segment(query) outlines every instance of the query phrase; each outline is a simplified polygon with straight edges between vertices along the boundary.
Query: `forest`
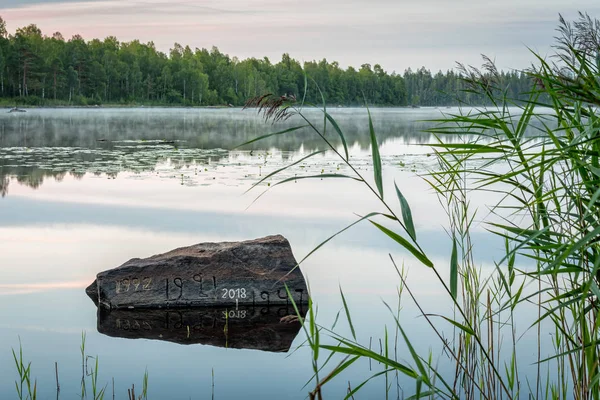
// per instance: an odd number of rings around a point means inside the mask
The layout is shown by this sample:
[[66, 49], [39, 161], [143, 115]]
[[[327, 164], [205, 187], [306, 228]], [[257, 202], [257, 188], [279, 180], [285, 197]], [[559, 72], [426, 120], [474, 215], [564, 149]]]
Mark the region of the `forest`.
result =
[[[59, 31], [47, 36], [34, 24], [19, 28], [12, 35], [7, 32], [5, 21], [0, 16], [0, 98], [4, 104], [25, 105], [75, 105], [80, 106], [105, 104], [132, 105], [166, 105], [189, 106], [243, 105], [247, 99], [267, 93], [303, 97], [305, 89], [305, 76], [317, 83], [308, 85], [305, 101], [322, 104], [320, 89], [327, 104], [349, 106], [367, 104], [383, 106], [448, 106], [463, 103], [475, 105], [487, 103], [484, 96], [467, 91], [462, 73], [452, 70], [434, 73], [424, 67], [414, 70], [408, 69], [401, 74], [387, 72], [378, 64], [362, 64], [359, 68], [349, 67], [343, 70], [337, 62], [319, 61], [300, 62], [285, 54], [276, 64], [267, 58], [250, 58], [242, 60], [222, 53], [215, 46], [210, 49], [195, 49], [175, 43], [167, 54], [156, 49], [152, 42], [144, 44], [138, 41], [121, 42], [114, 36], [86, 41], [78, 34], [67, 40]], [[499, 80], [510, 99], [524, 98], [531, 87], [531, 81], [525, 71], [501, 71]]]

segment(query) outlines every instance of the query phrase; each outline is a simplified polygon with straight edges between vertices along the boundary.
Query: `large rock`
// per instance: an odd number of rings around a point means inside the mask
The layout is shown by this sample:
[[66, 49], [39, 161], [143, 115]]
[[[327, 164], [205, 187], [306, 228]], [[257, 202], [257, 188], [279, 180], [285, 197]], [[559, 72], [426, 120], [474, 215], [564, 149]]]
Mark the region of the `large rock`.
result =
[[[296, 313], [292, 306], [283, 306], [260, 307], [242, 306], [237, 308], [223, 308], [204, 307], [181, 309], [135, 309], [107, 310], [102, 308], [98, 310], [97, 330], [107, 336], [131, 339], [147, 339], [174, 342], [180, 344], [199, 344], [230, 348], [251, 349], [273, 352], [288, 352], [301, 327], [299, 320], [291, 315]], [[301, 318], [307, 312], [301, 304], [299, 310]]]
[[99, 273], [94, 282], [85, 290], [93, 301], [101, 307], [110, 309], [129, 308], [169, 308], [207, 306], [238, 306], [242, 305], [265, 306], [290, 303], [285, 287], [287, 285], [295, 302], [300, 304], [308, 302], [308, 289], [299, 268], [293, 269], [297, 264], [288, 241], [279, 235], [243, 242], [203, 243], [173, 250], [169, 252], [143, 259], [132, 259], [119, 267]]

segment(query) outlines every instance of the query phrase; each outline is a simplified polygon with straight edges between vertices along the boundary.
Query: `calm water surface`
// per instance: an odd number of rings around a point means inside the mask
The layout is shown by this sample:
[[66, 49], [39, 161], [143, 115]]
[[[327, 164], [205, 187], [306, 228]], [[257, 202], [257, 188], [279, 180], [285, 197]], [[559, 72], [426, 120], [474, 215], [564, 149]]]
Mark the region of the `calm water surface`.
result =
[[[145, 257], [179, 247], [207, 241], [238, 241], [279, 233], [289, 239], [297, 260], [330, 235], [356, 219], [356, 215], [380, 210], [374, 196], [357, 183], [345, 180], [304, 180], [270, 188], [267, 183], [244, 195], [244, 191], [266, 174], [323, 146], [311, 132], [297, 132], [255, 143], [240, 150], [230, 150], [248, 139], [298, 123], [293, 119], [282, 125], [267, 125], [250, 111], [180, 109], [42, 110], [13, 115], [0, 110], [0, 348], [0, 398], [14, 398], [17, 375], [10, 350], [22, 343], [26, 360], [31, 362], [41, 399], [55, 399], [55, 361], [58, 365], [61, 399], [81, 398], [82, 368], [80, 348], [82, 332], [86, 332], [86, 354], [99, 358], [98, 380], [111, 399], [114, 381], [115, 398], [127, 398], [127, 390], [134, 383], [139, 394], [145, 369], [149, 375], [149, 399], [255, 398], [260, 399], [304, 399], [310, 387], [302, 388], [312, 375], [310, 352], [303, 348], [293, 351], [305, 341], [302, 333], [272, 340], [258, 335], [253, 348], [242, 349], [219, 347], [219, 342], [186, 345], [134, 336], [131, 331], [145, 327], [143, 314], [112, 328], [125, 330], [121, 338], [98, 333], [96, 307], [83, 291], [99, 271], [117, 266], [134, 257]], [[304, 263], [301, 269], [310, 285], [321, 325], [331, 326], [342, 306], [338, 287], [344, 288], [360, 341], [379, 350], [387, 326], [392, 333], [394, 321], [383, 301], [396, 308], [398, 278], [387, 253], [391, 253], [408, 270], [409, 284], [426, 306], [440, 313], [451, 312], [450, 305], [439, 304], [440, 292], [430, 272], [367, 225], [359, 226], [332, 241]], [[431, 141], [422, 120], [440, 117], [440, 109], [377, 109], [372, 111], [383, 157], [385, 190], [392, 200], [395, 180], [412, 206], [418, 235], [430, 258], [438, 265], [447, 265], [451, 248], [444, 229], [446, 218], [430, 188], [416, 175], [436, 166], [423, 144]], [[348, 136], [353, 161], [367, 177], [372, 175], [366, 109], [342, 109], [332, 112]], [[324, 153], [285, 172], [282, 177], [349, 172], [332, 153]], [[325, 388], [326, 398], [341, 398], [346, 392], [349, 380], [353, 388], [381, 367], [367, 362], [355, 365]], [[407, 299], [400, 317], [421, 350], [439, 347]], [[485, 240], [483, 228], [476, 227], [474, 234], [483, 267], [502, 251], [501, 244]], [[169, 328], [151, 326], [187, 340], [186, 323], [181, 316], [164, 316]], [[412, 394], [414, 384], [390, 375], [391, 398]], [[385, 394], [385, 379], [369, 382], [359, 398], [381, 398]], [[265, 351], [275, 340], [293, 340], [290, 352]], [[350, 331], [342, 317], [336, 329], [344, 334]], [[411, 358], [398, 346], [398, 360]], [[266, 189], [271, 189], [256, 202], [252, 201]], [[308, 112], [317, 121], [321, 121], [318, 112]], [[246, 329], [243, 321], [238, 321], [241, 330]]]

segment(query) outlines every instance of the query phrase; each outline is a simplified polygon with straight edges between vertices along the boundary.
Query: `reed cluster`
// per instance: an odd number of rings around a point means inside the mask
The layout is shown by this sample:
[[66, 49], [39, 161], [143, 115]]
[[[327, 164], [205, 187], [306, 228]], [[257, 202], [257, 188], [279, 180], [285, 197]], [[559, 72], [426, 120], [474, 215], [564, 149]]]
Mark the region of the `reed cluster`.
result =
[[[413, 345], [410, 332], [390, 306], [398, 338], [406, 349], [410, 362], [401, 362], [388, 348], [388, 330], [379, 353], [357, 339], [351, 314], [342, 291], [342, 313], [350, 327], [351, 338], [318, 324], [312, 305], [304, 327], [313, 356], [314, 386], [309, 398], [322, 398], [322, 387], [361, 358], [377, 361], [382, 368], [344, 393], [348, 399], [374, 378], [383, 377], [389, 392], [388, 373], [401, 373], [415, 381], [413, 398], [433, 397], [478, 399], [551, 398], [600, 399], [600, 353], [598, 349], [600, 314], [600, 117], [600, 22], [582, 13], [573, 24], [560, 18], [555, 56], [547, 59], [537, 56], [537, 64], [526, 72], [535, 84], [525, 101], [510, 98], [492, 61], [486, 58], [482, 69], [460, 66], [469, 91], [488, 97], [490, 106], [466, 110], [454, 115], [443, 115], [429, 131], [436, 140], [431, 145], [439, 166], [422, 176], [435, 191], [447, 215], [450, 246], [449, 269], [434, 264], [420, 245], [410, 206], [397, 185], [392, 196], [385, 197], [377, 137], [369, 114], [368, 134], [371, 140], [373, 176], [368, 178], [351, 163], [344, 133], [324, 104], [316, 106], [323, 112], [322, 126], [308, 119], [302, 109], [310, 105], [296, 99], [261, 97], [250, 101], [268, 120], [296, 114], [303, 125], [259, 137], [251, 142], [275, 135], [289, 134], [298, 129], [311, 129], [346, 166], [349, 174], [325, 174], [284, 179], [265, 189], [301, 179], [341, 178], [354, 180], [379, 200], [380, 210], [365, 213], [350, 225], [335, 233], [310, 252], [299, 264], [334, 237], [365, 220], [432, 271], [455, 312], [451, 317], [422, 308], [423, 301], [414, 295], [394, 259], [390, 259], [399, 276], [399, 298], [408, 295], [440, 342], [444, 355], [419, 354]], [[504, 241], [505, 255], [494, 262], [494, 271], [484, 273], [474, 255], [471, 234], [475, 222]], [[533, 333], [536, 357], [531, 361], [519, 345], [521, 336]], [[263, 177], [255, 187], [322, 151], [318, 151]], [[470, 199], [481, 194], [494, 201], [483, 210], [473, 208]], [[534, 309], [536, 315], [523, 327], [514, 321]], [[440, 369], [440, 357], [454, 366], [452, 375]], [[338, 357], [342, 360], [324, 374], [324, 367]]]

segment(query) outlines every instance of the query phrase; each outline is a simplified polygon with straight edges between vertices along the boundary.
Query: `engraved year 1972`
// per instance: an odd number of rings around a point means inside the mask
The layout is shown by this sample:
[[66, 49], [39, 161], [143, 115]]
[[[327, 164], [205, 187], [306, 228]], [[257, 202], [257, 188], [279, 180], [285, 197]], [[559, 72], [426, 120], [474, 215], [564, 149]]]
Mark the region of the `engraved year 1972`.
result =
[[116, 289], [116, 294], [122, 293], [126, 293], [130, 291], [148, 290], [152, 289], [152, 277], [145, 277], [141, 279], [135, 277], [130, 279], [128, 278], [122, 279], [115, 281]]

